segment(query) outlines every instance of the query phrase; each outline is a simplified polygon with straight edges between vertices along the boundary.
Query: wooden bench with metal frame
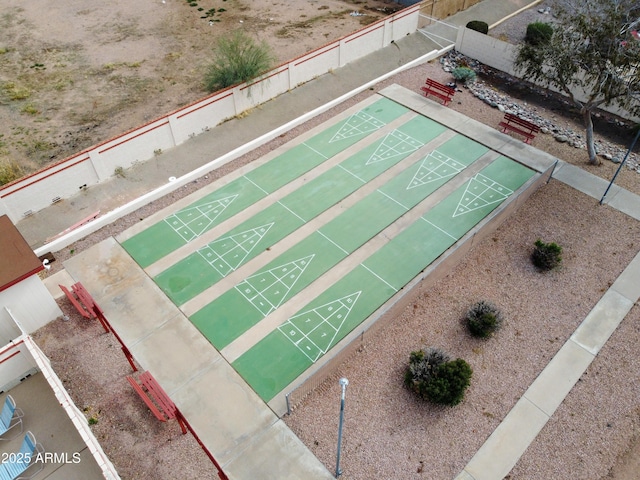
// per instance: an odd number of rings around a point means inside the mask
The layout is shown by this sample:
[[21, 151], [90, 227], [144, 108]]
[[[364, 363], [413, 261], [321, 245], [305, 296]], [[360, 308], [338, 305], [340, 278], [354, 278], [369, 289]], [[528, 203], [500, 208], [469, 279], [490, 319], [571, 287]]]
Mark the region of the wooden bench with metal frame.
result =
[[434, 80], [427, 78], [424, 86], [420, 89], [424, 92], [425, 96], [431, 95], [441, 99], [443, 101], [443, 105], [447, 106], [452, 99], [455, 94], [455, 89], [446, 85], [440, 83]]
[[540, 130], [539, 126], [534, 124], [515, 115], [507, 112], [504, 117], [503, 121], [499, 122], [499, 127], [501, 127], [504, 134], [508, 130], [521, 135], [525, 136], [524, 142], [530, 145], [532, 140]]
[[132, 376], [127, 376], [126, 378], [133, 388], [157, 419], [163, 422], [169, 420], [176, 419], [180, 426], [183, 434], [187, 433], [186, 423], [174, 403], [162, 388], [157, 382], [150, 372], [146, 371], [139, 375], [137, 380]]
[[101, 309], [90, 294], [80, 282], [72, 285], [70, 292], [64, 285], [58, 285], [80, 314], [85, 318], [92, 319], [97, 317], [106, 333], [111, 332], [116, 338], [120, 344], [123, 352], [133, 370], [138, 371], [132, 355], [118, 334], [112, 327]]

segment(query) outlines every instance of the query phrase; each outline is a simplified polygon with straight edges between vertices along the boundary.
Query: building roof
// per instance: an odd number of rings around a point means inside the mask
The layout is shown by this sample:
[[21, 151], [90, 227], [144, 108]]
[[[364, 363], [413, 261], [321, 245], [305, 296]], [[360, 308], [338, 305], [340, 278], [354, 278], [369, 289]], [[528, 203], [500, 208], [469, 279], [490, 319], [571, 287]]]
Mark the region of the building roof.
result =
[[0, 220], [0, 292], [14, 285], [22, 280], [40, 272], [44, 267], [22, 235], [17, 229], [7, 215], [1, 215]]

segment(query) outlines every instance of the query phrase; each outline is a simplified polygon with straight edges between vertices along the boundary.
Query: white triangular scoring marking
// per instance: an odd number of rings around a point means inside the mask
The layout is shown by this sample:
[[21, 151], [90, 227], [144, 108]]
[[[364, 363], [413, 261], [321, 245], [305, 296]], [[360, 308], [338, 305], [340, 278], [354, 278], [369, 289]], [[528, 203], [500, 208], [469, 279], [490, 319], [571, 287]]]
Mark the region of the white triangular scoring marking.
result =
[[273, 222], [243, 232], [218, 239], [199, 249], [198, 252], [206, 261], [224, 277], [235, 270], [242, 265], [252, 250], [254, 250], [258, 244], [274, 224]]
[[380, 144], [375, 151], [367, 161], [367, 165], [387, 160], [394, 157], [412, 152], [424, 146], [424, 143], [398, 130], [394, 130], [386, 135], [384, 139]]
[[284, 302], [292, 288], [304, 272], [315, 256], [315, 253], [307, 256], [284, 264], [265, 271], [259, 272], [247, 278], [234, 287], [241, 294], [261, 312], [264, 318]]
[[467, 167], [465, 165], [437, 151], [433, 151], [426, 156], [421, 163], [419, 168], [407, 187], [407, 190], [425, 185], [429, 183], [437, 181], [454, 176]]
[[293, 343], [310, 361], [314, 363], [331, 348], [344, 323], [358, 299], [362, 291], [359, 291], [310, 310], [297, 314], [278, 327], [279, 331]]
[[167, 224], [182, 237], [185, 242], [189, 242], [198, 237], [208, 230], [218, 217], [239, 195], [233, 195], [199, 205], [188, 207], [169, 216], [164, 219]]
[[468, 182], [463, 195], [459, 201], [452, 217], [456, 217], [487, 206], [492, 204], [501, 202], [513, 193], [512, 190], [497, 182], [479, 173]]
[[331, 143], [374, 131], [387, 125], [383, 122], [362, 111], [360, 111], [352, 115], [345, 121], [341, 127], [328, 142]]

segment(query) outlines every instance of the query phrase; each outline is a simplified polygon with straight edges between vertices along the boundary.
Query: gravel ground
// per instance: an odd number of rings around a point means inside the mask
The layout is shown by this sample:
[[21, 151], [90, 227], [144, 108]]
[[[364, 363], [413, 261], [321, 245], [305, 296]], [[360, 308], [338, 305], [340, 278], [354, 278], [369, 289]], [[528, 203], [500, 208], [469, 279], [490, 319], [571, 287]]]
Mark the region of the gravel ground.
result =
[[[464, 466], [640, 248], [640, 224], [554, 180], [532, 196], [497, 232], [473, 249], [449, 275], [431, 287], [416, 289], [414, 303], [300, 405], [285, 421], [330, 470], [334, 470], [339, 398], [338, 376], [349, 377], [342, 463], [343, 479], [407, 478], [452, 479]], [[104, 334], [99, 324], [72, 317], [69, 322], [55, 321], [34, 335], [80, 408], [88, 408], [87, 417], [98, 411], [99, 422], [93, 430], [123, 478], [216, 478], [211, 465], [190, 435], [182, 436], [176, 423], [159, 424], [137, 399], [123, 377], [131, 371], [112, 336]], [[635, 353], [640, 339], [640, 310], [635, 307], [511, 473], [511, 479], [597, 479], [607, 476], [640, 433], [640, 360]], [[410, 351], [432, 344], [470, 363], [475, 372], [464, 402], [455, 408], [439, 408], [419, 401], [402, 386], [402, 376]], [[81, 251], [252, 160], [372, 94], [369, 90], [219, 170], [103, 229], [58, 253], [51, 272], [58, 270], [71, 249]], [[496, 336], [483, 342], [469, 338], [459, 320], [471, 302], [486, 298], [500, 307], [508, 321]], [[537, 273], [528, 260], [535, 239], [557, 242], [564, 247], [563, 268], [548, 274]], [[463, 88], [450, 107], [488, 125], [496, 126], [504, 114], [480, 101]], [[375, 87], [374, 91], [394, 82], [416, 91], [427, 76], [446, 82], [452, 79], [436, 62], [410, 70]], [[586, 152], [555, 141], [550, 135], [539, 135], [532, 144], [568, 162], [585, 166]], [[637, 173], [630, 171], [622, 173], [617, 183], [637, 193], [640, 189]], [[595, 174], [609, 179], [617, 166], [606, 161], [602, 166], [585, 168]], [[542, 115], [561, 115], [541, 105], [528, 105]], [[71, 314], [64, 300], [60, 305]]]

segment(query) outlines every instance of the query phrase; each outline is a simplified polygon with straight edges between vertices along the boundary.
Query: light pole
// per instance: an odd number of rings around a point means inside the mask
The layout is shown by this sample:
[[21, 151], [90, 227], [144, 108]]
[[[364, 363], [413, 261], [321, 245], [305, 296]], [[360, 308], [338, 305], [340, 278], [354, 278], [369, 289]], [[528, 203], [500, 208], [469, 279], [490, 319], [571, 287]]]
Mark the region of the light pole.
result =
[[341, 401], [340, 414], [338, 435], [337, 454], [336, 472], [335, 473], [337, 479], [342, 473], [340, 466], [341, 445], [343, 424], [344, 418], [344, 408], [345, 404], [346, 388], [348, 384], [348, 379], [343, 377], [344, 378], [340, 378], [339, 383], [342, 389], [341, 396]]
[[610, 189], [614, 183], [619, 173], [633, 149], [640, 136], [640, 128], [639, 128], [632, 142], [623, 159], [620, 164], [607, 188], [604, 193], [599, 203], [602, 205]]

